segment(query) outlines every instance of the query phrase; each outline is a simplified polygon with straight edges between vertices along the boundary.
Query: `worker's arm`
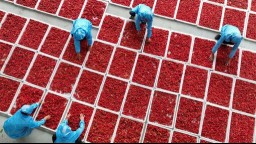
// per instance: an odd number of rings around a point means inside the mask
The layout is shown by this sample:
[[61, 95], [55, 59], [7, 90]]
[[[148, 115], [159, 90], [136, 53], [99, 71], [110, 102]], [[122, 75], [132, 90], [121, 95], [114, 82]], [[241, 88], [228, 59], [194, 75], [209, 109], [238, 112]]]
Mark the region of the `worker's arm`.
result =
[[141, 30], [140, 25], [140, 20], [139, 16], [137, 16], [135, 22], [137, 32], [138, 31], [140, 31]]
[[215, 45], [212, 50], [212, 53], [215, 53], [221, 45], [223, 42], [225, 38], [225, 36], [221, 35], [220, 39], [219, 39]]
[[75, 39], [74, 37], [74, 41], [75, 49], [76, 53], [80, 53], [80, 41]]
[[45, 118], [39, 121], [37, 121], [33, 120], [32, 116], [29, 121], [29, 127], [32, 128], [37, 128], [44, 124], [45, 124], [46, 121]]
[[150, 38], [152, 35], [152, 20], [148, 22], [147, 27], [147, 32], [148, 30], [147, 34], [147, 38]]
[[240, 40], [235, 43], [230, 53], [229, 58], [233, 58], [236, 53], [237, 50], [242, 40], [242, 37]]
[[88, 42], [88, 46], [92, 46], [92, 37], [91, 30], [88, 34], [87, 41]]
[[84, 120], [80, 120], [80, 124], [79, 122], [80, 127], [75, 131], [75, 135], [74, 136], [76, 139], [79, 138], [83, 131], [85, 127], [85, 124]]

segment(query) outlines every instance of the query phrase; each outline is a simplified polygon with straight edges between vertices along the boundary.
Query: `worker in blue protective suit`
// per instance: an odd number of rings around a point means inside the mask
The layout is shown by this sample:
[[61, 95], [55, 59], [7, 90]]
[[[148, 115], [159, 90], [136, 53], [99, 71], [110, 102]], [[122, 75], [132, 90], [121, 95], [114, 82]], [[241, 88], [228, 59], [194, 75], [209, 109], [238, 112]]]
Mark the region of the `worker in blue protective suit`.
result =
[[46, 120], [50, 119], [50, 115], [47, 116], [43, 119], [39, 121], [36, 121], [30, 116], [33, 112], [41, 103], [41, 101], [37, 102], [39, 103], [35, 103], [31, 105], [25, 105], [20, 109], [11, 117], [7, 119], [4, 123], [3, 128], [6, 134], [11, 138], [16, 139], [23, 138], [31, 134], [32, 130], [35, 128], [37, 128], [44, 124], [46, 121]]
[[72, 131], [70, 127], [68, 125], [68, 120], [70, 116], [70, 114], [68, 114], [68, 115], [64, 121], [59, 125], [57, 129], [56, 134], [53, 135], [52, 139], [54, 143], [82, 143], [82, 140], [79, 138], [83, 131], [85, 127], [84, 116], [83, 114], [80, 114], [80, 124], [79, 124], [80, 126], [76, 131]]
[[214, 47], [213, 46], [212, 52], [210, 56], [210, 60], [214, 61], [213, 60], [214, 58], [214, 54], [218, 49], [222, 43], [225, 44], [229, 44], [234, 45], [229, 55], [228, 59], [226, 63], [226, 65], [229, 65], [231, 60], [234, 56], [243, 38], [238, 28], [234, 26], [230, 25], [226, 25], [222, 27], [221, 32], [221, 33], [216, 36], [215, 39], [218, 40]]
[[138, 32], [139, 35], [140, 33], [140, 29], [141, 31], [140, 24], [143, 23], [147, 23], [147, 37], [146, 42], [150, 42], [151, 41], [152, 31], [153, 15], [153, 13], [150, 7], [147, 6], [143, 4], [140, 4], [134, 8], [130, 11], [130, 15], [131, 15], [130, 19], [134, 19], [135, 15], [137, 15], [135, 21], [136, 29]]
[[92, 36], [91, 32], [92, 28], [92, 24], [89, 20], [80, 18], [73, 21], [73, 27], [71, 31], [71, 34], [74, 39], [75, 50], [77, 54], [77, 58], [80, 59], [81, 59], [80, 50], [81, 49], [80, 42], [81, 41], [84, 39], [87, 39], [88, 44], [87, 49], [89, 51], [92, 45]]

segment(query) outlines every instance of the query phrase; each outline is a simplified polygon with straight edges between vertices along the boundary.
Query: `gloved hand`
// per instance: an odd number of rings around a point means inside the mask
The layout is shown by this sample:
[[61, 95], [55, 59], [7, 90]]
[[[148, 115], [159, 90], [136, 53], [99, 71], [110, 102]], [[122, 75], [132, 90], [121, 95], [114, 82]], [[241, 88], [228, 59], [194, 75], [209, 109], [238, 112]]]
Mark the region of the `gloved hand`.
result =
[[151, 41], [150, 37], [149, 39], [148, 37], [146, 40], [146, 43], [150, 43]]
[[91, 46], [88, 45], [87, 47], [87, 51], [90, 51], [91, 47]]
[[49, 115], [48, 115], [43, 119], [48, 120], [52, 117]]
[[43, 99], [41, 99], [38, 101], [39, 105], [43, 104]]
[[66, 117], [67, 120], [70, 118], [71, 114], [68, 114]]
[[77, 59], [80, 60], [81, 60], [81, 54], [79, 53], [77, 53]]
[[229, 57], [225, 64], [227, 66], [229, 66], [231, 61], [231, 57], [230, 59]]
[[83, 121], [84, 121], [85, 114], [84, 116], [84, 114], [80, 114], [80, 120]]

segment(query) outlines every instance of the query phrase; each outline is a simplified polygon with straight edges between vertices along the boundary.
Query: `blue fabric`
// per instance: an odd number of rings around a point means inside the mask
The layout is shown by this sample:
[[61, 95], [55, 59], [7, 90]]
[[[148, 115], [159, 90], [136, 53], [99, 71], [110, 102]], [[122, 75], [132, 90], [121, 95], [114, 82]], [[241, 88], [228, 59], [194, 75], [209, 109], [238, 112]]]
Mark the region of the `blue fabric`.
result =
[[147, 6], [143, 4], [139, 4], [139, 5], [132, 9], [132, 11], [136, 13], [137, 15], [135, 20], [136, 30], [139, 31], [141, 30], [140, 25], [141, 22], [146, 22], [147, 24], [147, 32], [148, 30], [147, 36], [149, 39], [152, 35], [152, 29], [153, 17], [153, 13], [150, 7]]
[[[3, 127], [5, 132], [10, 138], [17, 139], [25, 137], [31, 134], [32, 130], [39, 127], [45, 123], [45, 120], [43, 119], [39, 121], [35, 121], [31, 116], [22, 114], [22, 108], [16, 112], [13, 116], [9, 118], [4, 122], [4, 126]], [[29, 112], [33, 113], [32, 112], [33, 110], [39, 106], [39, 104], [37, 103], [30, 105], [30, 107], [26, 109], [29, 109]]]
[[233, 46], [231, 51], [229, 55], [229, 58], [233, 58], [243, 38], [241, 35], [241, 34], [238, 28], [234, 26], [230, 25], [226, 25], [222, 27], [221, 32], [221, 36], [220, 38], [215, 45], [212, 50], [212, 53], [215, 53], [224, 41], [229, 42], [235, 43], [234, 44], [234, 46]]
[[72, 131], [70, 127], [68, 126], [68, 122], [69, 121], [65, 120], [58, 126], [56, 133], [56, 139], [54, 143], [75, 143], [75, 141], [79, 138], [83, 131], [85, 127], [85, 123], [84, 121], [80, 121], [80, 126], [76, 131]]
[[92, 36], [91, 32], [92, 28], [92, 23], [88, 20], [80, 18], [73, 21], [73, 27], [71, 31], [71, 35], [73, 36], [74, 40], [75, 49], [76, 53], [80, 53], [80, 49], [81, 49], [80, 45], [80, 41], [86, 38], [88, 42], [88, 45], [91, 46], [92, 44]]

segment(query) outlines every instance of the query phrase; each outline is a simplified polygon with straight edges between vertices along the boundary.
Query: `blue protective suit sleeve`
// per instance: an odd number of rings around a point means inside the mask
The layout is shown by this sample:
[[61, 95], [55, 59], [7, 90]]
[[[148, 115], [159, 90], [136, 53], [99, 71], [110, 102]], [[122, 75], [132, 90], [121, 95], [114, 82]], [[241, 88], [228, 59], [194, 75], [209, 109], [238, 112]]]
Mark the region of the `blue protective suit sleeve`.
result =
[[237, 50], [242, 40], [242, 38], [237, 42], [236, 42], [232, 49], [230, 53], [229, 58], [233, 58], [236, 53]]
[[212, 50], [212, 53], [215, 53], [224, 41], [225, 40], [225, 36], [221, 35], [220, 39], [219, 39], [215, 45]]
[[149, 39], [152, 35], [152, 21], [149, 21], [147, 25], [147, 29], [148, 33], [147, 31], [147, 36]]
[[138, 15], [135, 20], [136, 30], [139, 31], [141, 30], [140, 25], [140, 19]]
[[91, 32], [92, 31], [88, 32], [87, 41], [89, 46], [92, 46], [92, 36]]
[[80, 48], [81, 50], [80, 45], [80, 41], [75, 39], [74, 37], [74, 41], [75, 49], [76, 53], [80, 53]]
[[39, 103], [32, 103], [34, 104], [30, 105], [30, 109], [32, 109], [32, 111], [38, 107], [39, 105]]
[[76, 139], [79, 138], [83, 131], [85, 127], [85, 123], [82, 119], [79, 124], [80, 126], [75, 132], [75, 136], [74, 136]]
[[39, 121], [34, 121], [32, 117], [31, 118], [29, 121], [29, 128], [33, 128], [31, 129], [36, 128], [37, 128], [44, 124], [45, 124], [46, 120], [44, 119], [43, 119]]

